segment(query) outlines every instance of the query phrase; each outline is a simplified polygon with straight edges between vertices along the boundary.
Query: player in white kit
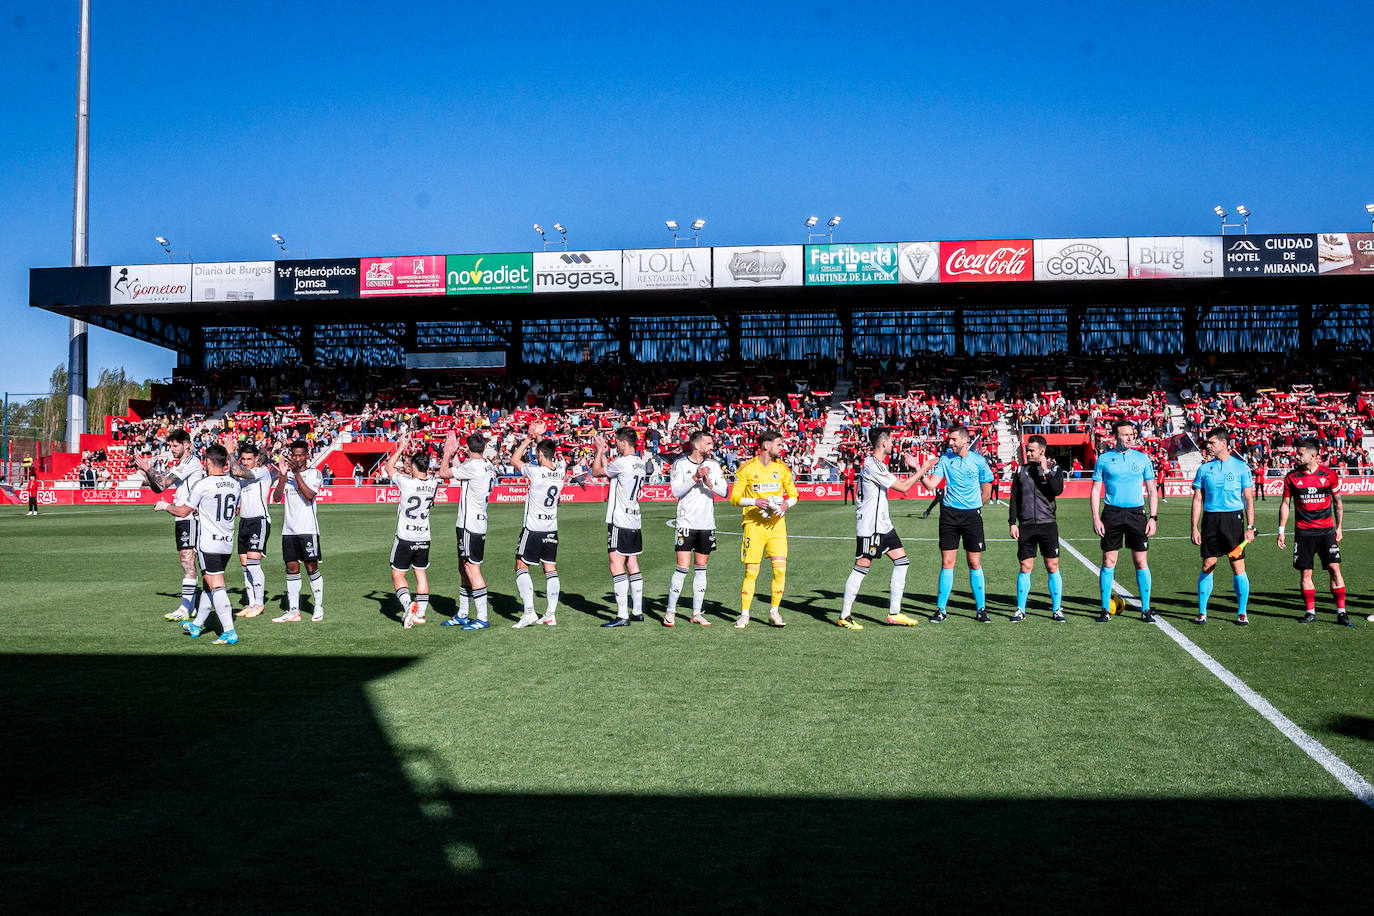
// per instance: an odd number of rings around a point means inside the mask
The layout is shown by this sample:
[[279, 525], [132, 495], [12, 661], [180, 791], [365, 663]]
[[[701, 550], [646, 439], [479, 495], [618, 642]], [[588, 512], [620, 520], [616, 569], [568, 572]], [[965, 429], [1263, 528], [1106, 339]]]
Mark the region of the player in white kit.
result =
[[672, 495], [677, 499], [675, 548], [676, 567], [672, 576], [663, 623], [667, 627], [674, 627], [677, 604], [686, 580], [689, 562], [693, 564], [693, 593], [691, 622], [708, 627], [712, 623], [704, 617], [703, 608], [707, 587], [707, 567], [710, 555], [716, 548], [714, 505], [715, 497], [726, 497], [728, 489], [721, 467], [712, 457], [714, 442], [713, 434], [699, 429], [690, 436], [687, 452], [673, 464], [670, 478]]
[[[439, 472], [439, 477], [459, 481], [461, 485], [456, 531], [461, 580], [458, 614], [440, 625], [460, 627], [466, 631], [490, 628], [486, 584], [481, 571], [487, 530], [489, 500], [496, 481], [495, 470], [485, 456], [488, 440], [481, 433], [473, 433], [466, 438], [467, 459], [455, 467], [449, 467], [458, 450], [458, 440], [451, 432], [446, 439]], [[475, 606], [476, 618], [470, 617], [470, 606]]]
[[[547, 427], [543, 421], [533, 421], [524, 438], [516, 445], [511, 458], [515, 470], [528, 478], [529, 487], [525, 502], [524, 524], [517, 546], [515, 565], [517, 587], [524, 607], [524, 615], [512, 626], [523, 628], [535, 623], [556, 626], [556, 610], [560, 585], [556, 564], [558, 540], [557, 515], [560, 496], [565, 483], [563, 468], [556, 465], [556, 443], [550, 439], [540, 439]], [[547, 610], [541, 618], [535, 613], [534, 591], [529, 569], [535, 563], [540, 564], [546, 577]], [[537, 440], [536, 461], [532, 464], [526, 460], [529, 446]]]
[[647, 477], [646, 462], [637, 452], [638, 436], [635, 430], [623, 425], [614, 436], [615, 459], [607, 463], [606, 443], [598, 437], [591, 472], [592, 476], [610, 479], [606, 519], [608, 558], [617, 608], [617, 617], [601, 626], [608, 627], [628, 626], [630, 621], [643, 621], [643, 585], [638, 559], [642, 549], [642, 521], [638, 500], [640, 491]]
[[[429, 475], [429, 457], [424, 451], [408, 455], [409, 437], [403, 436], [385, 464], [386, 475], [398, 487], [397, 531], [390, 557], [391, 576], [396, 595], [403, 613], [402, 621], [404, 629], [425, 624], [430, 592], [427, 573], [431, 540], [430, 515], [435, 502], [439, 478]], [[413, 601], [408, 588], [407, 572], [412, 569], [416, 574], [416, 590]], [[396, 469], [399, 461], [404, 461], [404, 470]]]
[[309, 577], [313, 600], [312, 622], [323, 621], [323, 579], [319, 569], [321, 554], [320, 536], [316, 510], [316, 502], [322, 479], [319, 470], [308, 467], [309, 445], [303, 440], [296, 440], [290, 446], [286, 455], [279, 461], [277, 482], [271, 498], [283, 502], [285, 518], [282, 539], [282, 554], [285, 561], [288, 609], [283, 615], [273, 618], [273, 622], [300, 622], [301, 567], [303, 563]]
[[198, 517], [196, 548], [203, 573], [204, 591], [210, 597], [202, 599], [196, 618], [183, 622], [183, 630], [193, 638], [200, 637], [212, 606], [220, 622], [222, 631], [215, 644], [237, 644], [238, 638], [234, 627], [232, 610], [225, 586], [224, 573], [233, 551], [235, 518], [241, 493], [240, 482], [228, 475], [228, 452], [223, 446], [215, 444], [208, 447], [205, 454], [207, 473], [195, 482], [184, 500], [173, 504], [159, 502], [156, 507], [182, 519]]
[[[151, 487], [158, 492], [175, 487], [172, 503], [184, 502], [192, 485], [205, 474], [203, 466], [195, 457], [191, 438], [185, 429], [173, 429], [167, 434], [166, 445], [175, 464], [165, 472], [155, 467], [148, 456], [138, 456], [134, 462], [136, 467], [143, 472]], [[188, 619], [196, 606], [196, 520], [193, 516], [177, 519], [174, 525], [174, 536], [183, 577], [181, 584], [181, 603], [177, 609], [165, 615], [165, 620], [176, 621]]]
[[265, 578], [260, 564], [269, 542], [271, 528], [267, 505], [276, 474], [276, 468], [260, 465], [260, 454], [258, 448], [249, 442], [237, 446], [238, 460], [233, 459], [233, 451], [229, 453], [229, 474], [238, 480], [242, 491], [239, 504], [238, 551], [245, 584], [245, 607], [235, 614], [241, 617], [256, 617], [265, 610]]
[[[844, 587], [842, 610], [836, 623], [844, 629], [860, 630], [863, 626], [851, 617], [852, 607], [873, 560], [884, 553], [893, 563], [890, 580], [889, 609], [886, 621], [889, 625], [914, 626], [918, 622], [901, 611], [904, 586], [909, 564], [904, 548], [891, 521], [888, 496], [889, 489], [905, 494], [920, 481], [920, 473], [899, 482], [887, 465], [892, 446], [892, 430], [882, 427], [869, 430], [871, 453], [863, 463], [859, 477], [856, 505], [856, 546], [855, 563]], [[913, 462], [908, 455], [908, 466]]]

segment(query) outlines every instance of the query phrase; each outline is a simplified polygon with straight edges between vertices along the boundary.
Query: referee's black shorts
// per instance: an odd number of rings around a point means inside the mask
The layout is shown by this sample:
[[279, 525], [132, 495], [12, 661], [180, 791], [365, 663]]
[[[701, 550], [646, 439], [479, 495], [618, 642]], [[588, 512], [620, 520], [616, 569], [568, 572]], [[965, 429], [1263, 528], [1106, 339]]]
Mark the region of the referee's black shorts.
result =
[[[1223, 512], [1204, 512], [1200, 521], [1201, 543], [1200, 551], [1202, 559], [1215, 558], [1230, 555], [1231, 551], [1245, 543], [1245, 526], [1242, 511], [1225, 511]], [[1238, 559], [1244, 556], [1243, 551]]]
[[957, 509], [941, 504], [938, 534], [939, 550], [957, 550], [961, 541], [966, 552], [979, 553], [985, 551], [985, 543], [983, 521], [979, 509]]
[[1101, 514], [1104, 531], [1101, 541], [1101, 550], [1106, 551], [1119, 551], [1124, 544], [1132, 551], [1148, 551], [1148, 539], [1146, 535], [1147, 517], [1143, 507], [1126, 508], [1104, 505]]

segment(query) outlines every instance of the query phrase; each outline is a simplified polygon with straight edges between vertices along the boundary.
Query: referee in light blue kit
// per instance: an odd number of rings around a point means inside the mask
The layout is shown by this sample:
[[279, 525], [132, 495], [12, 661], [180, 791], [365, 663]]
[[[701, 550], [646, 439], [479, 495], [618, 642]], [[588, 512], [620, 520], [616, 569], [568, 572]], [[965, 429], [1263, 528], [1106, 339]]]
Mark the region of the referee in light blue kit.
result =
[[1236, 624], [1248, 625], [1247, 607], [1250, 590], [1244, 555], [1245, 547], [1255, 539], [1254, 508], [1255, 485], [1249, 464], [1231, 454], [1229, 431], [1219, 427], [1207, 432], [1206, 446], [1212, 458], [1200, 466], [1193, 481], [1192, 520], [1192, 542], [1201, 548], [1202, 565], [1198, 580], [1198, 615], [1194, 622], [1205, 625], [1208, 601], [1213, 589], [1213, 573], [1220, 556], [1225, 555], [1230, 559], [1238, 613]]
[[[1159, 495], [1152, 463], [1144, 453], [1134, 448], [1137, 434], [1134, 424], [1126, 420], [1117, 420], [1113, 425], [1114, 447], [1098, 457], [1094, 470], [1090, 501], [1094, 531], [1099, 536], [1102, 550], [1102, 562], [1099, 576], [1102, 610], [1096, 621], [1108, 623], [1118, 553], [1124, 542], [1132, 552], [1141, 604], [1141, 620], [1154, 623], [1150, 602], [1152, 579], [1148, 564], [1148, 539], [1156, 532]], [[1143, 506], [1147, 494], [1149, 502], [1148, 518]]]
[[939, 525], [939, 544], [942, 566], [938, 582], [937, 609], [930, 619], [936, 623], [947, 618], [946, 608], [952, 589], [957, 553], [961, 540], [966, 553], [970, 584], [976, 607], [976, 621], [990, 622], [985, 605], [985, 583], [980, 554], [986, 549], [981, 509], [990, 497], [994, 476], [983, 455], [970, 452], [971, 438], [968, 428], [960, 425], [951, 428], [948, 438], [950, 448], [931, 469], [928, 462], [922, 466], [923, 485], [933, 492], [942, 479], [946, 485], [941, 503]]

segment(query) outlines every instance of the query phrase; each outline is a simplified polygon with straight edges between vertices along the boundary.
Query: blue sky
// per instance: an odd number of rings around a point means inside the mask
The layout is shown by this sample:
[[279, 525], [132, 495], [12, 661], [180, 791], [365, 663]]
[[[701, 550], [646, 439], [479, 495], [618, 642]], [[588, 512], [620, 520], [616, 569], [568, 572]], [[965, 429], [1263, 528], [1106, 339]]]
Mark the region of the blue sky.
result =
[[[179, 260], [271, 259], [273, 231], [313, 257], [529, 249], [537, 240], [529, 225], [563, 221], [575, 248], [620, 248], [664, 244], [663, 219], [707, 218], [704, 243], [802, 242], [804, 216], [843, 214], [838, 240], [1206, 234], [1216, 232], [1213, 204], [1250, 206], [1253, 231], [1359, 230], [1374, 189], [1369, 157], [1374, 97], [1366, 88], [1374, 28], [1356, 4], [1319, 10], [1293, 2], [980, 4], [864, 3], [522, 4], [470, 3], [93, 3], [90, 264], [164, 260], [152, 236], [168, 236]], [[66, 319], [27, 307], [27, 268], [70, 264], [77, 2], [6, 4], [0, 14], [0, 326], [5, 330], [0, 390], [38, 391], [66, 354]], [[169, 352], [93, 329], [90, 366], [124, 366], [137, 377], [168, 375], [175, 360]]]

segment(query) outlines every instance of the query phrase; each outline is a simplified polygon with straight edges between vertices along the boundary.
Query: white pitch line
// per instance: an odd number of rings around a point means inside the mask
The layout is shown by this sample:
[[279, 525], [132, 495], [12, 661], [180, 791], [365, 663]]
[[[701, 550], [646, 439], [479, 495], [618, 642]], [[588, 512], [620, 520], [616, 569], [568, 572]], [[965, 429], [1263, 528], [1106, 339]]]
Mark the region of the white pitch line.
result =
[[[1263, 697], [1161, 617], [1156, 616], [1156, 626], [1231, 689], [1300, 749], [1332, 775], [1360, 801], [1374, 809], [1374, 786], [1325, 746], [1310, 736]], [[1096, 575], [1101, 570], [1065, 539], [1060, 539], [1062, 547]], [[1114, 582], [1114, 590], [1137, 609], [1141, 604], [1118, 582]]]

